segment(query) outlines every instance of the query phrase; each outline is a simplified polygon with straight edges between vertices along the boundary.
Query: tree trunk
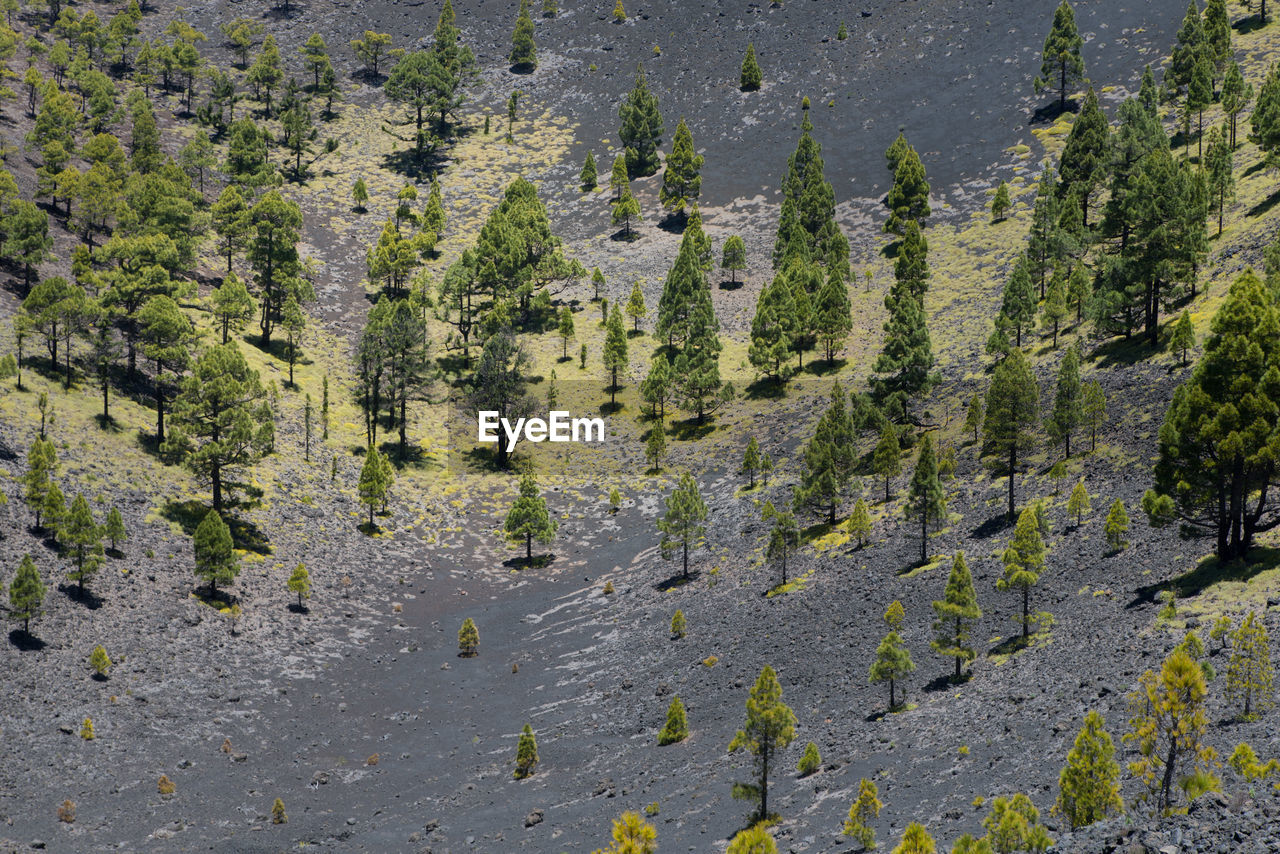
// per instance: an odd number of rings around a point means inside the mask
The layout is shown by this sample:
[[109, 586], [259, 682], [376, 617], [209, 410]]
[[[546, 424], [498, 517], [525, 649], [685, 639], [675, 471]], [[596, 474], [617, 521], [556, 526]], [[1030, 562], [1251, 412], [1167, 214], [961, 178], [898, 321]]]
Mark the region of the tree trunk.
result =
[[1015, 485], [1016, 459], [1016, 448], [1011, 448], [1010, 452], [1008, 478], [1008, 518], [1011, 522], [1016, 521], [1015, 508]]
[[1030, 587], [1027, 585], [1023, 585], [1023, 617], [1022, 636], [1025, 642], [1029, 637], [1029, 593]]
[[532, 560], [531, 551], [531, 541], [532, 537], [531, 533], [526, 533], [526, 562], [530, 564]]
[[686, 536], [682, 545], [683, 563], [683, 577], [687, 580], [689, 576], [688, 565], [688, 540]]

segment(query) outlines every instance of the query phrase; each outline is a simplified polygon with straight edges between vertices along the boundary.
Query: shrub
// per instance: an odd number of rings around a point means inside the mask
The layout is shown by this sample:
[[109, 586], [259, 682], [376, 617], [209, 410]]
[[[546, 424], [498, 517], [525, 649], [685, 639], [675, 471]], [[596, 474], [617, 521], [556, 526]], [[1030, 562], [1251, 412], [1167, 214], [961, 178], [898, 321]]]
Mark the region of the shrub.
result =
[[86, 717], [83, 722], [80, 734], [81, 738], [85, 740], [94, 740], [96, 736], [93, 723], [90, 717]]
[[274, 801], [271, 812], [271, 817], [272, 823], [277, 825], [287, 823], [288, 819], [282, 799], [277, 797]]
[[458, 641], [460, 654], [467, 657], [474, 656], [477, 652], [479, 640], [477, 627], [472, 619], [469, 617], [464, 619], [458, 634]]
[[74, 823], [76, 819], [76, 803], [67, 798], [57, 809], [57, 816], [60, 821], [66, 823]]
[[671, 622], [670, 631], [673, 638], [680, 639], [685, 636], [687, 628], [686, 618], [682, 610], [677, 609], [672, 618]]
[[659, 744], [664, 746], [684, 740], [688, 735], [687, 721], [685, 707], [677, 695], [672, 700], [668, 708], [666, 721], [664, 727], [659, 731], [658, 740]]
[[157, 787], [159, 794], [168, 796], [174, 794], [176, 790], [176, 784], [166, 775], [162, 774], [157, 783]]
[[814, 742], [810, 741], [806, 746], [802, 756], [799, 761], [797, 767], [798, 773], [802, 776], [807, 776], [817, 772], [821, 765], [821, 760], [818, 748]]

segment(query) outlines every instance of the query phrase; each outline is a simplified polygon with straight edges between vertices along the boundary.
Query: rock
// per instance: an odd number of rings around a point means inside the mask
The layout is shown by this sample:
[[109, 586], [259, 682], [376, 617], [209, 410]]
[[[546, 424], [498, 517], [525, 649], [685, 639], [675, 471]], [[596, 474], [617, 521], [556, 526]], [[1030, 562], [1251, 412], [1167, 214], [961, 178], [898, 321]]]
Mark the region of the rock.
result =
[[543, 822], [544, 812], [542, 808], [534, 808], [526, 817], [524, 821], [524, 825], [527, 829]]
[[36, 839], [31, 841], [30, 846], [33, 849], [40, 850], [44, 850], [46, 847], [46, 843], [42, 840]]

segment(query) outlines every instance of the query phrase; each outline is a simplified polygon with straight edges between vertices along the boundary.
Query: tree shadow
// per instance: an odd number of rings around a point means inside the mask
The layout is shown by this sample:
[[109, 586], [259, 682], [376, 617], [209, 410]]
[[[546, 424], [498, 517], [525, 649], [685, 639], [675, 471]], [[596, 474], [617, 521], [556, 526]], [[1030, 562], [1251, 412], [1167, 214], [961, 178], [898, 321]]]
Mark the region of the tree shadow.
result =
[[42, 650], [47, 646], [46, 642], [27, 631], [22, 629], [14, 629], [9, 634], [9, 639], [12, 646], [23, 652], [37, 652]]
[[267, 10], [263, 10], [261, 18], [275, 22], [290, 20], [297, 17], [303, 13], [302, 5], [294, 0], [289, 0], [289, 2], [283, 3], [277, 3]]
[[668, 233], [675, 235], [682, 235], [687, 225], [688, 219], [687, 214], [673, 214], [668, 214], [658, 221], [658, 228]]
[[1251, 208], [1246, 214], [1250, 217], [1257, 217], [1266, 214], [1280, 202], [1280, 190], [1277, 190], [1260, 202]]
[[1223, 582], [1246, 582], [1263, 572], [1280, 566], [1280, 548], [1256, 547], [1250, 552], [1250, 558], [1224, 561], [1212, 555], [1205, 557], [1193, 568], [1179, 575], [1164, 581], [1138, 588], [1134, 599], [1125, 608], [1132, 608], [1155, 603], [1160, 592], [1171, 589], [1179, 599], [1198, 595], [1210, 587]]
[[805, 373], [817, 376], [824, 376], [838, 372], [844, 368], [847, 363], [846, 359], [837, 357], [837, 358], [830, 360], [824, 358], [811, 360], [804, 368]]
[[623, 404], [619, 401], [614, 401], [610, 402], [606, 401], [600, 405], [598, 410], [601, 415], [606, 415], [606, 416], [615, 414], [623, 409]]
[[745, 395], [748, 400], [776, 400], [786, 397], [787, 382], [778, 376], [763, 376], [747, 385], [745, 389]]
[[1069, 97], [1064, 106], [1059, 100], [1055, 100], [1051, 103], [1035, 109], [1029, 121], [1029, 125], [1052, 123], [1065, 113], [1077, 113], [1081, 108], [1080, 101]]
[[1256, 14], [1236, 21], [1232, 24], [1232, 28], [1242, 35], [1251, 33], [1266, 26], [1268, 21], [1261, 18], [1260, 14]]
[[94, 681], [100, 684], [104, 684], [109, 681], [108, 677], [102, 673], [94, 672], [90, 678]]
[[619, 229], [618, 231], [610, 235], [610, 239], [616, 242], [631, 243], [635, 242], [641, 239], [639, 231], [635, 229]]
[[1001, 655], [1008, 656], [1029, 647], [1033, 638], [1024, 638], [1019, 632], [1019, 634], [1009, 638], [997, 644], [990, 649], [987, 654], [988, 656]]
[[973, 529], [970, 536], [977, 539], [987, 539], [995, 536], [1012, 527], [1013, 523], [1010, 522], [1006, 513], [1002, 511], [999, 515], [986, 520]]
[[[235, 547], [262, 555], [272, 554], [270, 542], [262, 531], [255, 523], [224, 511], [221, 517], [229, 527]], [[200, 500], [192, 499], [183, 501], [172, 500], [161, 505], [159, 512], [162, 518], [179, 525], [187, 536], [194, 536], [195, 530], [211, 508]]]
[[543, 554], [534, 554], [531, 559], [523, 556], [510, 558], [502, 562], [502, 566], [512, 569], [518, 570], [527, 569], [540, 569], [548, 567], [555, 561], [556, 557], [554, 553], [545, 553]]
[[310, 614], [310, 609], [305, 605], [300, 605], [297, 601], [288, 603], [287, 609], [292, 613], [302, 615]]
[[718, 285], [719, 290], [735, 291], [744, 287], [745, 282], [741, 281], [722, 280]]
[[699, 421], [696, 415], [682, 421], [672, 420], [669, 435], [680, 441], [690, 441], [700, 439], [712, 433], [716, 427], [713, 420], [709, 417]]
[[957, 686], [968, 683], [972, 678], [972, 672], [964, 671], [958, 681], [953, 674], [940, 675], [929, 682], [923, 687], [923, 693], [935, 693], [948, 690]]
[[525, 76], [532, 74], [536, 69], [536, 65], [528, 62], [512, 64], [507, 68], [510, 73]]
[[88, 588], [81, 589], [77, 584], [59, 583], [57, 590], [72, 601], [82, 605], [90, 610], [99, 610], [105, 601]]
[[697, 570], [691, 569], [687, 577], [683, 573], [682, 571], [668, 578], [654, 584], [654, 589], [659, 592], [666, 592], [678, 589], [694, 582], [702, 574]]
[[1140, 329], [1128, 339], [1120, 337], [1099, 345], [1092, 354], [1099, 368], [1127, 367], [1145, 361], [1152, 355], [1152, 351], [1141, 331]]

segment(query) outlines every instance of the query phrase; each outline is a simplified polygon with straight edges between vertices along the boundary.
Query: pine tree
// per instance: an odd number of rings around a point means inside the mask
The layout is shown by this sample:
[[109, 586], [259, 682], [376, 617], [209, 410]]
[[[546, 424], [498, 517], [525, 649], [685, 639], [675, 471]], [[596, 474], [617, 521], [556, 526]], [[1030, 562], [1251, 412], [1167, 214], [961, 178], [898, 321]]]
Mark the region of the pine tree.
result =
[[218, 583], [229, 584], [240, 573], [240, 562], [234, 551], [234, 545], [230, 529], [216, 510], [210, 510], [198, 525], [193, 537], [194, 569], [196, 577], [209, 583], [211, 596], [216, 598]]
[[1015, 333], [1015, 345], [1020, 348], [1023, 330], [1029, 330], [1033, 324], [1036, 306], [1035, 286], [1029, 268], [1027, 254], [1020, 255], [1005, 286], [1002, 298], [1001, 315], [1011, 323]]
[[1204, 157], [1212, 206], [1217, 208], [1217, 234], [1222, 235], [1225, 205], [1234, 198], [1235, 185], [1234, 176], [1233, 150], [1220, 129], [1216, 126], [1210, 129]]
[[1118, 552], [1126, 548], [1128, 544], [1125, 536], [1129, 527], [1129, 519], [1121, 499], [1117, 498], [1111, 506], [1105, 522], [1104, 530], [1108, 545], [1113, 552]]
[[614, 225], [623, 225], [625, 239], [630, 239], [632, 234], [631, 227], [631, 221], [634, 217], [637, 221], [641, 219], [641, 213], [638, 201], [634, 198], [629, 183], [623, 190], [617, 202], [612, 206], [611, 218]]
[[[1188, 531], [1216, 538], [1216, 554], [1224, 560], [1242, 556], [1252, 547], [1256, 533], [1273, 528], [1280, 513], [1270, 499], [1275, 474], [1268, 437], [1280, 423], [1280, 416], [1273, 405], [1272, 374], [1280, 352], [1280, 317], [1269, 288], [1248, 270], [1237, 279], [1213, 319], [1203, 353], [1191, 376], [1175, 393], [1159, 435], [1154, 493], [1168, 512], [1160, 515], [1179, 518]], [[1248, 500], [1227, 499], [1223, 496], [1254, 496]], [[1171, 518], [1152, 519], [1153, 524], [1163, 524]], [[1152, 499], [1144, 498], [1144, 508], [1151, 504]], [[1244, 424], [1254, 425], [1239, 433]]]
[[682, 741], [687, 738], [689, 733], [687, 724], [685, 707], [679, 697], [674, 696], [668, 708], [665, 723], [658, 735], [658, 744], [664, 746]]
[[64, 518], [67, 512], [65, 499], [61, 490], [56, 481], [49, 484], [42, 503], [43, 528], [50, 533], [55, 541], [62, 542]]
[[1164, 661], [1159, 674], [1148, 669], [1141, 677], [1138, 685], [1128, 698], [1130, 713], [1130, 732], [1126, 733], [1123, 741], [1136, 743], [1139, 757], [1128, 764], [1129, 771], [1147, 784], [1149, 797], [1154, 797], [1156, 811], [1162, 813], [1172, 808], [1174, 781], [1196, 777], [1207, 778], [1211, 764], [1216, 761], [1216, 751], [1204, 741], [1207, 733], [1206, 698], [1207, 692], [1202, 669], [1182, 648], [1176, 648]]
[[1060, 365], [1053, 408], [1046, 427], [1051, 438], [1064, 442], [1064, 456], [1069, 458], [1071, 454], [1071, 437], [1082, 421], [1082, 396], [1079, 369], [1080, 356], [1078, 346], [1069, 347]]
[[534, 39], [534, 25], [529, 13], [528, 0], [522, 0], [520, 5], [512, 39], [512, 46], [509, 58], [513, 72], [526, 73], [531, 72], [537, 68], [536, 47]]
[[802, 777], [808, 776], [818, 771], [821, 766], [821, 759], [819, 751], [815, 743], [811, 741], [807, 743], [803, 753], [797, 765], [797, 773]]
[[910, 822], [905, 829], [903, 837], [898, 846], [893, 849], [892, 854], [936, 854], [936, 844], [924, 826], [915, 822]]
[[922, 227], [930, 214], [929, 197], [930, 189], [924, 168], [914, 148], [909, 146], [897, 162], [893, 183], [885, 201], [890, 213], [883, 230], [889, 233], [904, 237], [908, 222], [913, 222]]
[[1004, 221], [1011, 206], [1010, 192], [1006, 181], [1002, 179], [998, 185], [991, 204], [991, 210], [993, 222], [1000, 222]]
[[298, 596], [297, 607], [300, 612], [303, 608], [303, 600], [309, 598], [311, 594], [311, 584], [310, 575], [304, 563], [299, 563], [292, 572], [286, 583], [286, 588]]
[[1020, 455], [1029, 452], [1034, 445], [1035, 436], [1032, 430], [1038, 419], [1038, 390], [1035, 378], [1026, 359], [1018, 349], [998, 364], [986, 398], [983, 454], [992, 456], [995, 464], [1009, 480], [1008, 516], [1011, 521], [1015, 516], [1014, 482]]
[[661, 423], [651, 428], [647, 439], [645, 451], [646, 459], [650, 466], [650, 471], [660, 471], [662, 460], [665, 454], [666, 448], [665, 432]]
[[975, 392], [971, 399], [967, 408], [964, 430], [972, 434], [973, 442], [977, 442], [984, 423], [984, 412], [982, 396]]
[[670, 628], [670, 633], [674, 639], [681, 639], [685, 636], [687, 628], [687, 623], [685, 615], [681, 609], [677, 609], [672, 618]]
[[1003, 854], [1010, 854], [1017, 851], [1042, 852], [1052, 846], [1052, 840], [1048, 837], [1046, 828], [1039, 823], [1039, 811], [1025, 794], [1018, 793], [1010, 797], [998, 797], [993, 800], [991, 812], [983, 821], [983, 826], [987, 830], [992, 849]]
[[764, 287], [759, 294], [751, 328], [751, 342], [748, 357], [752, 365], [764, 376], [775, 380], [784, 381], [790, 377], [790, 363], [798, 334], [797, 312], [790, 284], [785, 271], [777, 274], [772, 283]]
[[33, 443], [27, 457], [27, 471], [23, 474], [24, 499], [33, 514], [36, 529], [42, 529], [45, 502], [58, 470], [58, 462], [55, 448], [52, 442], [41, 435]]
[[1043, 46], [1041, 71], [1034, 81], [1036, 93], [1049, 89], [1057, 89], [1059, 96], [1059, 111], [1065, 111], [1067, 96], [1084, 77], [1085, 68], [1081, 52], [1083, 40], [1076, 27], [1073, 9], [1067, 0], [1062, 0], [1055, 13], [1051, 29]]
[[[763, 822], [739, 832], [734, 836], [726, 850], [725, 854], [778, 854], [777, 844], [769, 834], [766, 823]], [[781, 5], [781, 0], [775, 0], [777, 5]]]
[[75, 568], [68, 577], [77, 582], [78, 595], [84, 596], [85, 581], [98, 571], [102, 562], [102, 529], [95, 521], [88, 504], [82, 494], [77, 494], [60, 528], [60, 539], [70, 551]]
[[1207, 0], [1204, 12], [1204, 31], [1207, 45], [1211, 48], [1212, 60], [1219, 71], [1232, 56], [1231, 37], [1232, 28], [1226, 5], [1226, 0]]
[[927, 563], [927, 540], [929, 525], [945, 522], [947, 517], [947, 509], [945, 493], [940, 483], [931, 435], [925, 433], [903, 511], [908, 519], [919, 519], [921, 528], [920, 566]]
[[733, 288], [737, 286], [737, 273], [747, 269], [745, 248], [742, 238], [738, 235], [731, 235], [724, 243], [722, 253], [721, 269], [730, 273], [731, 278], [730, 283]]
[[840, 350], [853, 327], [852, 311], [845, 279], [833, 269], [828, 275], [826, 282], [818, 293], [814, 307], [814, 330], [823, 347], [825, 358], [828, 363], [834, 362], [836, 353]]
[[625, 163], [629, 178], [651, 176], [657, 171], [659, 161], [656, 151], [661, 142], [664, 130], [663, 122], [656, 97], [650, 90], [642, 67], [638, 67], [635, 85], [619, 109], [621, 124], [619, 136], [626, 155]]
[[94, 672], [96, 678], [102, 679], [106, 679], [109, 671], [113, 664], [105, 648], [98, 644], [93, 650], [89, 659], [89, 665]]
[[389, 464], [376, 446], [369, 445], [359, 476], [358, 489], [360, 501], [369, 508], [369, 528], [373, 529], [375, 525], [374, 516], [376, 508], [385, 504], [393, 479]]
[[1252, 99], [1253, 95], [1252, 85], [1245, 81], [1238, 64], [1232, 61], [1228, 66], [1223, 78], [1220, 94], [1221, 103], [1228, 120], [1228, 128], [1229, 150], [1234, 151], [1236, 147], [1237, 124], [1240, 115]]
[[613, 12], [613, 19], [615, 23], [625, 23], [627, 17], [623, 7], [622, 0], [616, 0]]
[[758, 443], [753, 435], [749, 440], [745, 450], [741, 469], [742, 473], [747, 475], [749, 479], [748, 489], [754, 489], [756, 485], [756, 478], [760, 468], [760, 455]]
[[935, 637], [930, 646], [941, 656], [953, 658], [955, 665], [954, 680], [959, 681], [962, 675], [962, 666], [976, 659], [976, 651], [972, 645], [971, 634], [974, 623], [983, 615], [978, 605], [971, 575], [964, 558], [963, 552], [957, 552], [946, 586], [943, 599], [933, 601], [932, 606], [937, 617], [933, 627]]
[[1075, 307], [1077, 325], [1081, 322], [1084, 313], [1092, 294], [1092, 286], [1086, 269], [1083, 264], [1078, 263], [1072, 269], [1068, 277], [1067, 294], [1068, 304]]
[[696, 153], [689, 128], [682, 116], [672, 139], [672, 147], [666, 158], [666, 166], [659, 192], [660, 203], [679, 221], [683, 222], [686, 217], [686, 209], [695, 204], [700, 192], [702, 178], [699, 173], [705, 158]]
[[906, 224], [895, 269], [895, 284], [885, 298], [885, 305], [889, 312], [889, 320], [884, 324], [885, 337], [882, 350], [874, 366], [875, 375], [870, 380], [873, 392], [882, 408], [895, 421], [906, 421], [912, 401], [921, 399], [939, 380], [933, 371], [934, 361], [923, 301], [929, 275], [927, 263], [928, 246], [916, 222]]
[[778, 563], [781, 568], [781, 578], [780, 585], [786, 585], [788, 580], [787, 575], [788, 557], [799, 544], [800, 534], [794, 515], [785, 504], [781, 510], [776, 509], [772, 502], [766, 502], [762, 510], [762, 520], [772, 523], [766, 550], [766, 559]]
[[669, 363], [665, 355], [660, 352], [655, 354], [651, 362], [649, 372], [641, 385], [641, 394], [645, 401], [650, 403], [652, 415], [658, 418], [660, 430], [665, 418], [665, 404], [671, 396], [672, 379]]
[[868, 508], [864, 500], [860, 497], [855, 503], [848, 522], [848, 531], [851, 537], [855, 538], [859, 549], [863, 546], [865, 541], [869, 540], [872, 529]]
[[1087, 93], [1080, 113], [1073, 123], [1061, 155], [1059, 195], [1065, 198], [1076, 197], [1081, 207], [1081, 224], [1087, 228], [1090, 195], [1105, 181], [1109, 169], [1111, 153], [1110, 127], [1094, 91], [1091, 86]]
[[477, 654], [479, 639], [478, 630], [472, 618], [466, 617], [463, 622], [458, 633], [458, 644], [460, 654], [465, 657], [470, 657]]
[[762, 74], [757, 59], [753, 44], [749, 42], [746, 51], [741, 67], [740, 80], [740, 89], [745, 92], [759, 90], [762, 80]]
[[1097, 711], [1090, 711], [1085, 716], [1082, 728], [1077, 736], [1059, 777], [1059, 795], [1054, 809], [1063, 816], [1073, 830], [1088, 826], [1124, 809], [1119, 786], [1120, 766], [1115, 762], [1113, 741], [1105, 728], [1105, 720]]
[[1015, 590], [1021, 593], [1022, 607], [1019, 619], [1023, 641], [1028, 640], [1031, 621], [1029, 606], [1031, 588], [1038, 583], [1040, 575], [1044, 570], [1047, 550], [1041, 536], [1040, 526], [1035, 507], [1026, 507], [1019, 515], [1014, 534], [1002, 555], [1004, 566], [1004, 575], [997, 583], [997, 588], [1001, 591]]
[[517, 748], [516, 763], [514, 774], [515, 779], [523, 779], [532, 775], [539, 760], [536, 738], [530, 725], [526, 724], [521, 732]]
[[1041, 308], [1041, 325], [1052, 329], [1052, 343], [1053, 349], [1057, 349], [1060, 323], [1068, 316], [1067, 293], [1067, 275], [1064, 268], [1060, 264], [1055, 269], [1048, 286], [1045, 300]]
[[1227, 682], [1227, 695], [1230, 702], [1242, 702], [1241, 720], [1252, 720], [1273, 706], [1275, 701], [1272, 688], [1274, 677], [1268, 633], [1264, 622], [1251, 611], [1232, 635], [1232, 654], [1228, 665]]
[[768, 787], [770, 767], [775, 754], [789, 745], [795, 736], [795, 714], [782, 700], [782, 688], [772, 667], [764, 665], [746, 701], [746, 718], [743, 728], [737, 732], [728, 749], [731, 754], [743, 749], [755, 757], [758, 775], [754, 784], [739, 783], [733, 786], [734, 798], [757, 802], [756, 820], [763, 821], [769, 819], [768, 802]]
[[1069, 497], [1066, 510], [1069, 516], [1075, 517], [1077, 528], [1081, 526], [1084, 518], [1090, 511], [1090, 497], [1082, 479], [1074, 487]]
[[852, 444], [852, 426], [843, 389], [838, 383], [833, 383], [830, 404], [819, 421], [803, 455], [805, 468], [796, 492], [798, 501], [826, 510], [828, 523], [834, 524], [839, 503], [847, 490], [853, 467]]
[[877, 787], [870, 779], [862, 778], [859, 783], [858, 797], [850, 807], [843, 829], [843, 834], [855, 838], [865, 851], [876, 847], [874, 830], [869, 823], [876, 818], [884, 805], [879, 799]]
[[23, 633], [29, 635], [30, 622], [43, 612], [43, 603], [46, 593], [46, 588], [41, 579], [30, 554], [24, 554], [9, 590], [9, 619], [23, 622]]
[[704, 524], [708, 514], [708, 509], [700, 494], [697, 483], [689, 472], [681, 474], [678, 484], [666, 501], [665, 513], [657, 521], [658, 530], [662, 533], [660, 549], [664, 559], [670, 559], [678, 546], [682, 557], [682, 572], [685, 579], [689, 579], [688, 558], [690, 550], [695, 549], [701, 544], [706, 530]]
[[[900, 707], [896, 700], [895, 685], [915, 670], [915, 665], [897, 630], [893, 628], [879, 644], [874, 661], [869, 672], [871, 683], [887, 682], [889, 687], [889, 710], [893, 711]], [[902, 698], [905, 703], [905, 687]]]
[[[621, 198], [624, 189], [628, 188], [630, 179], [627, 172], [625, 155], [619, 154], [615, 159], [611, 168], [610, 187], [615, 202]], [[595, 298], [599, 298], [598, 291]]]
[[647, 308], [639, 280], [634, 283], [625, 308], [627, 315], [633, 319], [633, 332], [639, 333], [640, 322], [647, 316]]
[[890, 500], [890, 480], [901, 472], [901, 451], [896, 430], [890, 425], [886, 425], [873, 452], [872, 467], [875, 474], [885, 478], [885, 502]]
[[1280, 155], [1280, 65], [1272, 65], [1263, 83], [1258, 91], [1256, 103], [1250, 118], [1251, 132], [1248, 138], [1267, 154], [1267, 163], [1273, 163]]
[[504, 520], [504, 530], [507, 536], [513, 538], [523, 538], [526, 546], [526, 563], [532, 563], [532, 542], [535, 538], [541, 543], [548, 544], [552, 542], [558, 528], [558, 522], [550, 516], [545, 499], [541, 494], [536, 480], [530, 473], [521, 477], [519, 488], [519, 495]]
[[621, 314], [616, 304], [610, 313], [606, 328], [606, 336], [602, 352], [602, 357], [605, 369], [610, 372], [610, 408], [616, 406], [616, 392], [618, 388], [618, 371], [625, 371], [629, 363], [627, 338]]
[[111, 551], [118, 551], [118, 544], [125, 542], [128, 538], [128, 533], [125, 527], [122, 516], [117, 508], [113, 506], [109, 512], [103, 528], [103, 535], [110, 543]]

